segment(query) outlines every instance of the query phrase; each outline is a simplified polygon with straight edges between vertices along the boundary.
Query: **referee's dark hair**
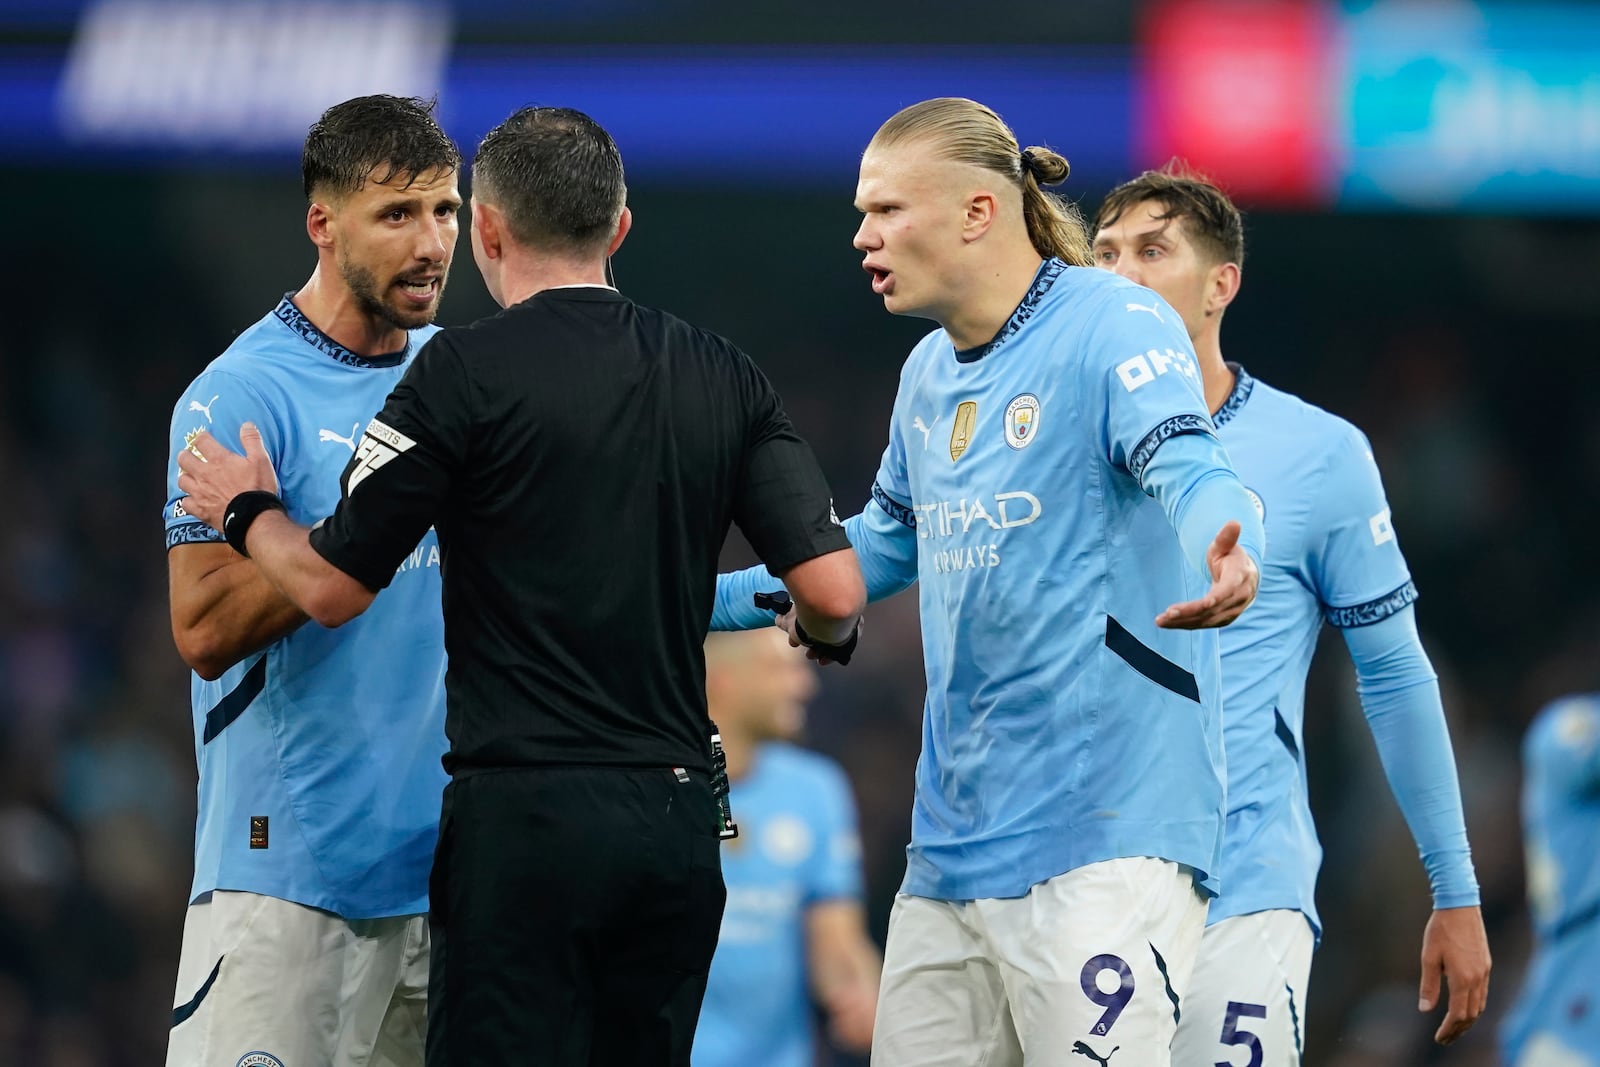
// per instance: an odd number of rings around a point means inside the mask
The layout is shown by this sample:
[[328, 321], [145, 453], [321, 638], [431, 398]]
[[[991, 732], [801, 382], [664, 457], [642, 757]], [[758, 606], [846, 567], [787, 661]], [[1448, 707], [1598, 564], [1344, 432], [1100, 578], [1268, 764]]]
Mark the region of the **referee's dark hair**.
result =
[[425, 173], [436, 170], [448, 173], [458, 170], [463, 162], [460, 151], [434, 118], [435, 101], [378, 94], [354, 98], [328, 108], [308, 132], [302, 154], [303, 188], [308, 201], [314, 201], [319, 193], [340, 197], [359, 190], [369, 178], [380, 185], [401, 177], [403, 188]]
[[587, 115], [571, 108], [527, 106], [519, 109], [483, 137], [472, 164], [472, 195], [477, 201], [495, 206], [503, 215], [511, 237], [523, 246], [572, 253], [588, 253], [602, 248], [613, 237], [627, 198], [621, 156], [611, 136]]

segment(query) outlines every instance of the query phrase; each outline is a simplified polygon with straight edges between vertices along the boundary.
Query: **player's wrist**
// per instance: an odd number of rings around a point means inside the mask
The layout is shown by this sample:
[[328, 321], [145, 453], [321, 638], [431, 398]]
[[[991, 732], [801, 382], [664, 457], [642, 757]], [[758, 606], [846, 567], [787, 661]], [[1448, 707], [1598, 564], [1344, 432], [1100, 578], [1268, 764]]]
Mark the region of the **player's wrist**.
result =
[[260, 516], [269, 511], [286, 512], [286, 506], [277, 494], [262, 490], [252, 490], [237, 494], [229, 502], [224, 512], [221, 531], [230, 546], [243, 557], [249, 558], [246, 542], [249, 529]]

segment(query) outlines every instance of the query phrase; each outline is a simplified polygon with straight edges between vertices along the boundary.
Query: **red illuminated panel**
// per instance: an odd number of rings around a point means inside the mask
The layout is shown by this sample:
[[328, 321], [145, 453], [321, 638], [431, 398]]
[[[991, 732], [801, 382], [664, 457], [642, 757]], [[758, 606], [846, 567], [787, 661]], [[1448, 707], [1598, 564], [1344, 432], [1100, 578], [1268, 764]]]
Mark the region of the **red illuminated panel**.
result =
[[1337, 181], [1333, 156], [1335, 13], [1324, 4], [1292, 0], [1160, 0], [1145, 9], [1140, 28], [1136, 152], [1140, 162], [1153, 167], [1176, 155], [1187, 160], [1236, 196], [1251, 202], [1295, 206], [1324, 205], [1332, 200]]

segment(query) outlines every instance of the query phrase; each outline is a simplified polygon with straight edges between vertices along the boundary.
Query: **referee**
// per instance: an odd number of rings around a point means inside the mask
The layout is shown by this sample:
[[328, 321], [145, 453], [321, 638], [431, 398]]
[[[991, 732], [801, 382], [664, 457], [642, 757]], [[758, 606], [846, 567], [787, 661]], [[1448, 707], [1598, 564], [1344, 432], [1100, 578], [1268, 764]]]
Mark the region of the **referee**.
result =
[[722, 338], [625, 298], [605, 283], [607, 262], [631, 227], [620, 155], [608, 133], [573, 109], [523, 108], [487, 134], [473, 164], [472, 243], [476, 262], [502, 313], [432, 339], [368, 426], [343, 476], [343, 496], [332, 515], [310, 532], [286, 518], [256, 428], [242, 427], [243, 458], [204, 434], [178, 455], [186, 510], [217, 528], [316, 622], [336, 627], [362, 612], [399, 571], [433, 564], [414, 548], [434, 525], [442, 554], [450, 772], [431, 883], [428, 1065], [686, 1065], [724, 903], [701, 646], [710, 618], [718, 553], [733, 522], [793, 595], [798, 621], [819, 658], [848, 662], [866, 593], [814, 456], [792, 428], [773, 389], [748, 357]]

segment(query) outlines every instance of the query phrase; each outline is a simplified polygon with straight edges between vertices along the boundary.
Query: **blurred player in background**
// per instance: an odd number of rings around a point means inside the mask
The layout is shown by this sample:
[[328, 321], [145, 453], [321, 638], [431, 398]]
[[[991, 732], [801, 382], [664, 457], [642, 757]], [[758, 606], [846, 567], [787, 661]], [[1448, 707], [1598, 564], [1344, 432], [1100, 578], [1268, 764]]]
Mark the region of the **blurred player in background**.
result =
[[[1128, 282], [1092, 268], [1083, 220], [1041, 188], [1066, 178], [1067, 161], [1042, 147], [1024, 150], [996, 113], [969, 99], [935, 99], [901, 110], [877, 132], [862, 158], [856, 204], [864, 217], [854, 242], [886, 310], [939, 323], [906, 360], [871, 501], [846, 524], [874, 600], [919, 583], [927, 693], [906, 877], [891, 914], [872, 1052], [874, 1067], [1085, 1065], [1089, 1061], [1164, 1066], [1214, 885], [1224, 815], [1216, 627], [1235, 619], [1253, 598], [1263, 541], [1260, 520], [1212, 430], [1189, 340], [1170, 309]], [[715, 626], [754, 627], [772, 619], [752, 599], [774, 581], [758, 568], [720, 578]]]
[[1280, 1067], [1300, 1063], [1307, 982], [1319, 923], [1312, 896], [1322, 854], [1308, 806], [1302, 730], [1306, 676], [1324, 618], [1340, 629], [1355, 663], [1361, 702], [1394, 794], [1416, 841], [1432, 885], [1435, 909], [1423, 935], [1420, 1010], [1435, 1007], [1441, 974], [1449, 981], [1449, 1010], [1435, 1037], [1447, 1045], [1467, 1029], [1485, 1008], [1490, 963], [1450, 742], [1436, 677], [1420, 642], [1412, 605], [1418, 595], [1400, 550], [1370, 445], [1351, 424], [1261, 382], [1222, 358], [1219, 333], [1223, 313], [1239, 290], [1244, 249], [1241, 213], [1216, 187], [1174, 165], [1123, 184], [1108, 195], [1097, 216], [1094, 252], [1097, 264], [1160, 294], [1165, 305], [1131, 293], [1128, 305], [1152, 317], [1178, 315], [1195, 347], [1215, 428], [1265, 523], [1269, 545], [1256, 604], [1221, 635], [1223, 703], [1229, 810], [1221, 866], [1222, 895], [1214, 902], [1172, 1055], [1175, 1065], [1210, 1065], [1244, 1045], [1253, 1064]]
[[870, 1047], [881, 960], [865, 929], [857, 820], [850, 785], [839, 767], [826, 758], [791, 745], [803, 727], [805, 702], [815, 693], [816, 682], [809, 664], [775, 627], [749, 634], [712, 634], [706, 645], [708, 707], [726, 748], [732, 804], [741, 834], [723, 844], [723, 869], [727, 901], [695, 1041], [694, 1067], [810, 1067], [815, 1061], [811, 1000], [824, 1010], [833, 1042], [844, 1050], [865, 1053]]
[[1536, 945], [1516, 1004], [1500, 1031], [1506, 1067], [1600, 1067], [1600, 695], [1589, 694], [1557, 700], [1536, 716], [1523, 745], [1523, 816], [1528, 892]]
[[[166, 512], [171, 619], [177, 646], [190, 667], [199, 787], [195, 871], [181, 952], [168, 1060], [173, 1067], [263, 1065], [421, 1064], [428, 972], [427, 886], [444, 784], [444, 656], [438, 543], [431, 529], [397, 574], [388, 596], [358, 622], [336, 631], [314, 624], [217, 532], [183, 509], [171, 464]], [[171, 428], [173, 452], [204, 430], [237, 447], [239, 427], [248, 420], [259, 427], [290, 515], [310, 523], [331, 511], [362, 430], [430, 335], [457, 239], [459, 153], [422, 101], [372, 95], [335, 105], [310, 129], [302, 155], [308, 232], [319, 260], [309, 281], [246, 331], [193, 382], [176, 405]]]

